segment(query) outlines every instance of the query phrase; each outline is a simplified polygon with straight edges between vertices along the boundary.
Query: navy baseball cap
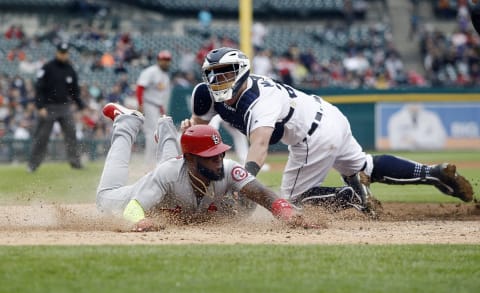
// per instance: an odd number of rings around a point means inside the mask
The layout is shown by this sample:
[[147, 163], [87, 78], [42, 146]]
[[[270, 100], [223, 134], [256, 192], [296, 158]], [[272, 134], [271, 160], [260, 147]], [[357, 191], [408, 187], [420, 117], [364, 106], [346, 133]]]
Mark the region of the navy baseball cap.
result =
[[58, 51], [63, 53], [68, 52], [69, 46], [69, 44], [65, 42], [62, 42], [57, 45], [57, 51]]

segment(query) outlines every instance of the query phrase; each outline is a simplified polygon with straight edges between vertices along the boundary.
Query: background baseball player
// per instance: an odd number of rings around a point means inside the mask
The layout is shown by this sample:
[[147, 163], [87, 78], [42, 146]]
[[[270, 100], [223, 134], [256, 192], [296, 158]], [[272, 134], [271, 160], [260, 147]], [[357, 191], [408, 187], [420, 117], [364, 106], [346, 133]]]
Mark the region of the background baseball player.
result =
[[136, 94], [139, 107], [139, 111], [144, 113], [145, 121], [144, 125], [145, 145], [145, 162], [147, 166], [153, 166], [155, 161], [155, 142], [153, 136], [156, 126], [157, 121], [164, 113], [168, 115], [172, 88], [170, 77], [168, 71], [169, 70], [172, 56], [169, 51], [163, 50], [158, 53], [157, 58], [157, 64], [152, 65], [143, 70], [139, 76], [137, 81]]
[[[231, 147], [223, 143], [218, 131], [208, 125], [199, 125], [188, 128], [181, 136], [181, 149], [176, 140], [177, 132], [170, 117], [159, 118], [156, 136], [159, 138], [157, 152], [158, 163], [155, 169], [131, 185], [126, 185], [132, 145], [145, 119], [141, 113], [110, 102], [103, 108], [103, 113], [114, 121], [111, 146], [106, 159], [104, 168], [97, 192], [97, 208], [103, 212], [122, 213], [125, 218], [135, 223], [137, 231], [145, 231], [154, 228], [154, 223], [145, 217], [145, 212], [157, 208], [163, 209], [194, 218], [198, 215], [211, 216], [234, 214], [238, 206], [229, 195], [237, 192], [240, 199], [247, 198], [267, 208], [274, 216], [292, 224], [304, 225], [303, 220], [289, 202], [280, 198], [272, 191], [266, 188], [239, 164], [231, 160], [224, 159], [225, 153]], [[183, 153], [183, 157], [178, 155]]]
[[218, 114], [226, 121], [249, 137], [250, 146], [245, 167], [251, 174], [256, 175], [267, 158], [269, 145], [280, 141], [288, 145], [289, 155], [282, 179], [281, 190], [282, 196], [296, 203], [312, 197], [316, 198], [333, 193], [338, 189], [320, 186], [332, 167], [340, 173], [345, 183], [353, 188], [360, 199], [360, 203], [354, 202], [350, 204], [360, 210], [368, 211], [368, 189], [360, 180], [360, 173], [366, 174], [364, 183], [379, 182], [390, 184], [428, 184], [433, 185], [446, 194], [457, 197], [466, 202], [473, 201], [473, 191], [469, 182], [457, 173], [455, 165], [445, 164], [430, 166], [390, 155], [370, 155], [365, 153], [352, 134], [349, 122], [339, 109], [318, 96], [309, 95], [290, 86], [273, 80], [264, 76], [250, 75], [250, 61], [244, 53], [236, 49], [223, 47], [209, 52], [202, 67], [204, 83], [196, 86], [192, 94], [193, 112], [192, 118], [182, 121], [182, 130], [193, 124], [205, 124]]

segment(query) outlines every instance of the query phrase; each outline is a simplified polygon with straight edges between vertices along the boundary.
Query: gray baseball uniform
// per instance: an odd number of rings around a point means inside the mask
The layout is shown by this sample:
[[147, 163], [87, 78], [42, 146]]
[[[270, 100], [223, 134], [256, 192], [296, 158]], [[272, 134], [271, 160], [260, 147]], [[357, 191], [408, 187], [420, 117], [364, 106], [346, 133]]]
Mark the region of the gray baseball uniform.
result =
[[194, 214], [206, 213], [213, 205], [218, 212], [231, 213], [235, 208], [232, 197], [233, 192], [241, 190], [245, 185], [255, 179], [239, 164], [231, 160], [224, 159], [225, 178], [218, 181], [212, 181], [208, 187], [206, 196], [199, 198], [195, 196], [186, 165], [183, 157], [179, 156], [180, 150], [176, 137], [177, 133], [171, 117], [167, 117], [159, 119], [157, 128], [159, 140], [157, 147], [157, 157], [158, 163], [155, 169], [147, 174], [131, 185], [126, 185], [128, 178], [128, 170], [132, 146], [138, 132], [142, 125], [142, 119], [132, 115], [120, 115], [114, 121], [111, 147], [108, 153], [100, 182], [97, 191], [97, 206], [100, 211], [115, 213], [121, 213], [130, 200], [134, 199], [138, 201], [145, 211], [155, 208], [176, 210], [180, 208], [182, 212]]
[[169, 112], [170, 99], [172, 88], [170, 78], [167, 72], [163, 71], [159, 66], [155, 64], [148, 67], [142, 71], [137, 81], [137, 85], [144, 87], [143, 102], [143, 112], [145, 116], [144, 131], [146, 141], [145, 142], [145, 160], [148, 165], [152, 162], [154, 162], [155, 147], [153, 136], [156, 126], [157, 120], [163, 115]]

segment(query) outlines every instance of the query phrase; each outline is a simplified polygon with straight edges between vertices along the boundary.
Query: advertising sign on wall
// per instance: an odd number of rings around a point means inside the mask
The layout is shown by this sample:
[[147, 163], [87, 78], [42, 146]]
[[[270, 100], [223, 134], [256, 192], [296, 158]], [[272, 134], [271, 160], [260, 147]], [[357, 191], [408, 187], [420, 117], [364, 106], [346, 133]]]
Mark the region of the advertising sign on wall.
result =
[[381, 150], [432, 150], [455, 149], [480, 149], [480, 102], [411, 102], [407, 103], [377, 103], [375, 109], [375, 137], [376, 149]]

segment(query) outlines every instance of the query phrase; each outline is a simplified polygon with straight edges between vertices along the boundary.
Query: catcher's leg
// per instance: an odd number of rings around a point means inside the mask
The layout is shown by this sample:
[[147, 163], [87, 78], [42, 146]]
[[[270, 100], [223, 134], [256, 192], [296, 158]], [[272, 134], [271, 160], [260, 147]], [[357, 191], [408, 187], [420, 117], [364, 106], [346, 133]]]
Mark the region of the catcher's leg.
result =
[[293, 204], [301, 206], [306, 204], [324, 206], [336, 211], [353, 207], [360, 211], [364, 211], [363, 203], [361, 197], [356, 193], [352, 187], [348, 186], [344, 186], [342, 187], [314, 187], [303, 193], [299, 195], [292, 198], [291, 201]]
[[397, 184], [401, 185], [410, 184], [423, 184], [432, 185], [444, 193], [458, 198], [465, 202], [469, 202], [473, 200], [473, 188], [468, 180], [456, 172], [456, 166], [452, 164], [447, 163], [431, 166], [389, 155], [378, 155], [373, 157], [373, 169], [370, 178], [370, 182], [379, 182], [387, 184]]

